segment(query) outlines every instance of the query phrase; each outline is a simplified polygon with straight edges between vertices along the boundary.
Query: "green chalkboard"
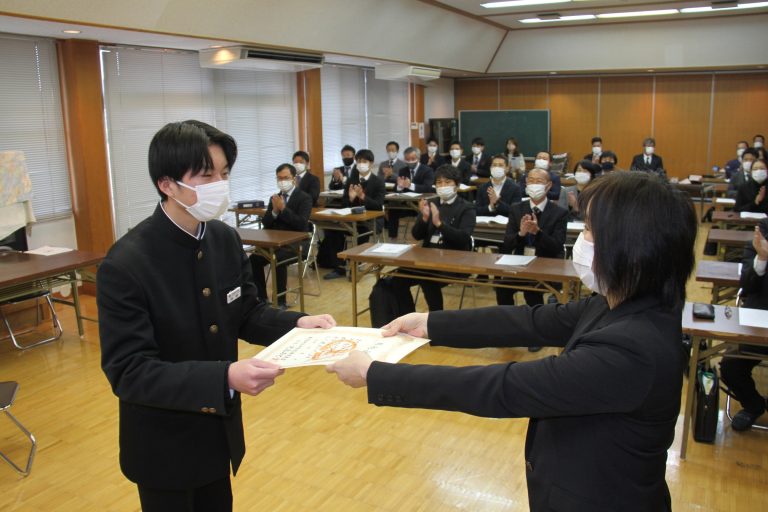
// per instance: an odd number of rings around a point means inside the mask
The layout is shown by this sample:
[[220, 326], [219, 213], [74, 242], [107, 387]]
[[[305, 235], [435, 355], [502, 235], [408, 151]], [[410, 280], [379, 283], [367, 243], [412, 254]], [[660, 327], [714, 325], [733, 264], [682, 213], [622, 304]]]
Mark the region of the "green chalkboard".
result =
[[471, 140], [477, 137], [482, 137], [486, 144], [486, 153], [493, 155], [504, 152], [506, 139], [513, 136], [517, 139], [519, 148], [526, 158], [533, 157], [540, 151], [549, 151], [550, 145], [550, 110], [511, 110], [489, 111], [474, 111], [468, 110], [459, 112], [459, 126], [460, 140], [465, 150], [466, 155], [471, 154]]

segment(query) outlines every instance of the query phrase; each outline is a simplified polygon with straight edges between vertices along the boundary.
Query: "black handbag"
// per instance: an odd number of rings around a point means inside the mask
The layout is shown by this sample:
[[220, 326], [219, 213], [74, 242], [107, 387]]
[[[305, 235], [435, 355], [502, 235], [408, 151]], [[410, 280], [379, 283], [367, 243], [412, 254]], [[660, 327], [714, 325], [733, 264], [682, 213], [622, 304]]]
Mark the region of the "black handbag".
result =
[[698, 365], [694, 396], [695, 400], [694, 408], [693, 429], [693, 436], [695, 441], [706, 443], [714, 443], [717, 431], [719, 411], [719, 381], [717, 373], [709, 367], [702, 363]]

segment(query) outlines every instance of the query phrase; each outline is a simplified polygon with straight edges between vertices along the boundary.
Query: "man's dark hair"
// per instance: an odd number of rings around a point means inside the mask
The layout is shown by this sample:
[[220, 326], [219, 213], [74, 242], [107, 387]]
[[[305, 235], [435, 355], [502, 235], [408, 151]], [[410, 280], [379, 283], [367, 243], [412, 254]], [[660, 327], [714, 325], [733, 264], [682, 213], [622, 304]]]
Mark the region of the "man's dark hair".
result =
[[593, 144], [593, 145], [597, 142], [602, 143], [603, 141], [601, 137], [597, 136], [596, 136], [591, 139], [591, 144]]
[[755, 148], [749, 147], [744, 151], [742, 155], [742, 159], [747, 155], [751, 155], [756, 159], [760, 158], [759, 157], [759, 153]]
[[161, 128], [154, 136], [149, 146], [148, 164], [150, 176], [163, 201], [168, 197], [158, 188], [158, 182], [164, 178], [180, 181], [185, 174], [190, 170], [193, 177], [214, 167], [209, 150], [209, 145], [217, 145], [221, 147], [227, 161], [227, 167], [231, 171], [237, 156], [237, 146], [235, 140], [229, 135], [206, 123], [194, 120], [170, 123]]
[[538, 153], [544, 153], [548, 155], [549, 162], [551, 163], [552, 161], [552, 156], [551, 152], [543, 150], [539, 151], [537, 153], [538, 156]]
[[449, 146], [449, 147], [451, 146], [458, 145], [460, 147], [462, 146], [461, 142], [457, 140], [452, 140]]
[[452, 180], [457, 187], [461, 181], [461, 178], [458, 169], [449, 164], [444, 164], [439, 167], [435, 172], [435, 183], [440, 179]]
[[590, 173], [592, 178], [601, 173], [602, 169], [599, 165], [594, 163], [590, 160], [580, 160], [574, 168], [574, 173], [579, 166]]
[[370, 162], [374, 162], [374, 155], [372, 151], [368, 149], [361, 149], [356, 153], [355, 158], [356, 161], [362, 159], [363, 159]]
[[399, 152], [400, 147], [398, 142], [394, 141], [390, 141], [386, 144], [385, 148], [391, 145], [394, 145]]
[[743, 144], [749, 148], [750, 146], [749, 142], [745, 141], [747, 140], [742, 140], [737, 142], [737, 147], [739, 144]]
[[602, 163], [604, 159], [612, 158], [615, 164], [618, 164], [618, 158], [616, 154], [612, 151], [608, 150], [609, 151], [603, 151], [600, 156], [600, 162]]
[[307, 164], [310, 160], [309, 154], [307, 152], [299, 150], [295, 152], [292, 156], [292, 160], [298, 157], [302, 158]]
[[275, 173], [277, 174], [281, 172], [283, 170], [287, 168], [290, 170], [292, 176], [295, 177], [297, 173], [297, 171], [295, 167], [291, 164], [287, 163], [284, 163], [279, 165], [276, 169]]
[[586, 212], [585, 225], [592, 233], [595, 251], [593, 268], [599, 288], [616, 303], [647, 297], [657, 297], [665, 308], [681, 307], [685, 299], [686, 283], [694, 267], [695, 256], [694, 249], [697, 230], [697, 218], [691, 198], [654, 174], [644, 173], [611, 173], [589, 183], [579, 197], [580, 211]]
[[485, 144], [484, 139], [480, 137], [477, 137], [472, 140], [472, 145], [478, 145], [485, 146]]
[[764, 143], [765, 139], [764, 135], [758, 134], [757, 134], [753, 137], [753, 141], [758, 138], [760, 138]]
[[354, 147], [350, 145], [346, 144], [348, 145], [343, 146], [342, 150], [341, 148], [341, 153], [348, 151], [352, 152], [353, 154], [357, 152], [356, 151]]
[[433, 142], [439, 145], [439, 143], [436, 137], [432, 136], [431, 136], [426, 140], [427, 145]]

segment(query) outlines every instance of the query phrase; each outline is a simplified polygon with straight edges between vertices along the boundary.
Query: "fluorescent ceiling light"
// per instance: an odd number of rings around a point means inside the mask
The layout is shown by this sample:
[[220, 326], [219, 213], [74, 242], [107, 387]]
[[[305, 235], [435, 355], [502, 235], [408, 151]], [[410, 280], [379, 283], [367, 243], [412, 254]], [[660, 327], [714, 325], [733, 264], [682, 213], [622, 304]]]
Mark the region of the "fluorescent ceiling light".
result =
[[587, 20], [591, 20], [596, 18], [596, 16], [592, 14], [587, 14], [585, 15], [580, 15], [564, 16], [557, 18], [547, 19], [535, 18], [531, 18], [519, 20], [522, 23], [544, 23], [551, 22], [572, 21]]
[[67, 30], [62, 30], [63, 33], [70, 34], [80, 34], [81, 32], [81, 30], [71, 29], [65, 29]]
[[768, 7], [768, 2], [756, 2], [758, 3], [739, 4], [733, 7], [724, 7], [720, 8], [711, 6], [686, 8], [680, 9], [680, 12], [685, 13], [717, 12], [722, 11], [740, 9], [758, 8], [763, 7]]
[[563, 3], [571, 2], [571, 0], [509, 0], [507, 1], [500, 1], [481, 4], [482, 7], [487, 8], [500, 8], [513, 7], [548, 4]]
[[630, 12], [624, 12], [608, 13], [598, 14], [597, 18], [605, 19], [612, 18], [637, 17], [663, 15], [677, 14], [679, 11], [676, 9], [667, 9], [663, 10], [642, 11]]

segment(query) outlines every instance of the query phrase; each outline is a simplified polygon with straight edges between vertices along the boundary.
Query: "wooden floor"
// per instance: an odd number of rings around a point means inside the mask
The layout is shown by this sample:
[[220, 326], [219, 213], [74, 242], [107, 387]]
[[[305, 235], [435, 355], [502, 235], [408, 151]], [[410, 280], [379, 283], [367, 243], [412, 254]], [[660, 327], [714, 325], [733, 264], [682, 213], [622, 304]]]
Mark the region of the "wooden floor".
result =
[[[288, 370], [278, 383], [260, 396], [243, 398], [248, 453], [237, 477], [233, 479], [236, 510], [288, 511], [528, 511], [523, 452], [527, 420], [484, 419], [456, 413], [378, 408], [366, 404], [365, 391], [346, 388], [320, 367]], [[86, 321], [87, 334], [79, 340], [71, 308], [59, 309], [66, 333], [59, 342], [24, 352], [12, 349], [8, 340], [0, 341], [0, 380], [16, 380], [22, 385], [12, 411], [36, 436], [40, 445], [31, 476], [22, 478], [0, 461], [0, 511], [139, 511], [136, 488], [119, 473], [117, 443], [117, 403], [100, 368], [97, 325]], [[729, 511], [766, 510], [768, 504], [768, 432], [734, 433], [722, 418], [715, 445], [690, 443], [687, 462], [679, 460], [681, 424], [668, 458], [667, 475], [676, 511]], [[458, 365], [474, 365], [544, 357], [556, 353], [550, 348], [533, 355], [522, 349], [491, 349], [472, 351], [426, 347], [407, 357], [406, 362]], [[346, 280], [323, 281], [321, 297], [307, 297], [308, 311], [333, 313], [341, 325], [350, 325], [350, 285]], [[9, 420], [0, 418], [0, 450], [21, 460], [27, 445]], [[468, 292], [468, 307], [494, 304], [491, 290]], [[688, 298], [709, 301], [709, 290], [692, 282]], [[446, 308], [458, 307], [459, 287], [445, 288]], [[261, 348], [241, 342], [241, 358], [256, 354]], [[95, 315], [95, 301], [90, 297], [85, 300], [87, 312]], [[426, 309], [420, 298], [419, 309]]]

